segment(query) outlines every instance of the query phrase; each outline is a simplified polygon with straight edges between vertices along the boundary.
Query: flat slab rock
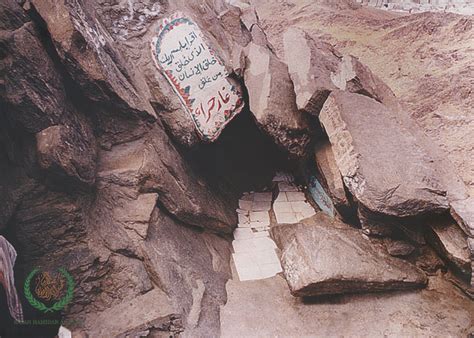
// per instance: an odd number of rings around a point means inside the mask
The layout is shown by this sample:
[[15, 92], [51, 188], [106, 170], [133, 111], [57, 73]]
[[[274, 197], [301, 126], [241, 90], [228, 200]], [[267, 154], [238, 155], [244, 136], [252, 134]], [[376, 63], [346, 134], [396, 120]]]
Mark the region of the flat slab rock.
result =
[[[105, 310], [95, 316], [91, 316], [87, 318], [84, 325], [87, 330], [90, 337], [121, 337], [132, 336], [130, 330], [133, 328], [138, 328], [142, 327], [144, 332], [154, 324], [158, 326], [172, 326], [173, 318], [179, 318], [180, 316], [165, 293], [159, 289], [155, 289], [135, 298], [121, 303]], [[125, 335], [126, 332], [131, 335]]]
[[429, 240], [435, 249], [444, 257], [458, 268], [465, 275], [471, 276], [471, 264], [470, 253], [468, 247], [468, 238], [462, 230], [457, 224], [449, 222], [448, 223], [438, 222], [430, 225], [432, 230], [428, 237]]
[[430, 156], [405, 125], [400, 124], [396, 117], [397, 112], [391, 110], [375, 100], [362, 95], [338, 91], [334, 91], [328, 98], [320, 114], [319, 118], [331, 142], [336, 162], [345, 184], [354, 197], [371, 212], [399, 217], [414, 216], [429, 212], [440, 212], [448, 209], [445, 189], [438, 179], [438, 172]]
[[316, 296], [321, 295], [410, 289], [426, 286], [427, 280], [425, 274], [408, 262], [388, 255], [384, 249], [371, 243], [368, 239], [363, 237], [360, 231], [322, 213], [315, 216], [304, 223], [277, 226], [271, 228], [271, 234], [281, 252], [281, 262], [292, 296]]
[[351, 206], [346, 194], [343, 180], [335, 159], [333, 151], [330, 142], [325, 140], [316, 144], [315, 149], [314, 156], [317, 168], [322, 177], [323, 183], [335, 207], [344, 218], [351, 214]]

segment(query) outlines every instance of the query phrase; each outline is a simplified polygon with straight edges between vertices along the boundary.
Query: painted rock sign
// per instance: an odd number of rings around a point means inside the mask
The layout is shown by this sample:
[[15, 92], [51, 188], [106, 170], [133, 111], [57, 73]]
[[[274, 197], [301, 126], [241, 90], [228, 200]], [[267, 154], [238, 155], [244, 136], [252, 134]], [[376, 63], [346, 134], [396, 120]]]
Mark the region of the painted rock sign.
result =
[[229, 78], [222, 61], [208, 45], [199, 27], [190, 19], [178, 13], [170, 18], [164, 19], [159, 29], [158, 34], [152, 41], [152, 50], [155, 63], [164, 74], [179, 97], [183, 105], [193, 120], [197, 130], [202, 139], [209, 141], [215, 140], [229, 121], [240, 112], [243, 106], [242, 95], [236, 83]]

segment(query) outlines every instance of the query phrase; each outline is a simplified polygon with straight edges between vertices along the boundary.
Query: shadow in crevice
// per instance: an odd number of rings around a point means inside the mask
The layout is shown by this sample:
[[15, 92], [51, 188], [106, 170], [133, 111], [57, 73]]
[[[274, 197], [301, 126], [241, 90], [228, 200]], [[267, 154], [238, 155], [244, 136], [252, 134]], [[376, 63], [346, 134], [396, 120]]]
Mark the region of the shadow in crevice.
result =
[[347, 304], [352, 302], [356, 299], [362, 300], [369, 298], [377, 298], [384, 299], [394, 297], [415, 292], [421, 292], [421, 290], [407, 288], [406, 290], [389, 290], [374, 292], [357, 292], [341, 294], [326, 295], [301, 297], [299, 300], [300, 303], [306, 305], [338, 304]]
[[282, 171], [291, 172], [295, 171], [297, 164], [289, 159], [284, 152], [275, 145], [273, 141], [259, 129], [253, 115], [248, 107], [248, 95], [244, 91], [244, 99], [246, 104], [242, 111], [230, 122], [216, 141], [210, 144], [203, 144], [196, 148], [188, 151], [184, 155], [191, 167], [211, 184], [230, 198], [238, 198], [245, 191], [259, 190], [269, 185], [276, 171]]

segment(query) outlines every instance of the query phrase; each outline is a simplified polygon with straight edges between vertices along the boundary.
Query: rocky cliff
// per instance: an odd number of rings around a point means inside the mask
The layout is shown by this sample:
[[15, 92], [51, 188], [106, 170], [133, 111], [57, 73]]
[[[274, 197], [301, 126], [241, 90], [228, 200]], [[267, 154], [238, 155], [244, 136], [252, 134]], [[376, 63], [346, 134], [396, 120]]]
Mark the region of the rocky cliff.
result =
[[[246, 191], [267, 189], [276, 171], [290, 171], [304, 188], [315, 176], [333, 209], [332, 221], [320, 211], [306, 222], [289, 225], [271, 218], [271, 235], [279, 247], [284, 275], [294, 296], [315, 296], [357, 292], [373, 292], [425, 287], [428, 275], [438, 270], [426, 255], [427, 251], [466, 295], [471, 294], [471, 261], [474, 250], [474, 217], [466, 173], [452, 172], [450, 158], [418, 126], [406, 106], [386, 83], [359, 60], [302, 27], [280, 31], [281, 43], [272, 40], [274, 26], [264, 27], [254, 6], [248, 2], [140, 0], [4, 0], [0, 5], [0, 168], [0, 233], [14, 246], [18, 254], [14, 271], [1, 266], [3, 275], [14, 274], [18, 291], [33, 268], [68, 270], [76, 282], [71, 303], [47, 318], [58, 319], [78, 337], [196, 336], [220, 336], [221, 314], [234, 279], [231, 239], [238, 224], [239, 197]], [[239, 101], [212, 126], [219, 129], [214, 138], [206, 138], [198, 109], [193, 109], [188, 90], [176, 91], [171, 75], [157, 65], [155, 40], [166, 19], [185, 18], [198, 27]], [[59, 325], [16, 325], [6, 320], [1, 336], [55, 336]], [[45, 318], [19, 291], [25, 320]], [[456, 27], [472, 32], [472, 20], [460, 17]], [[294, 283], [291, 267], [297, 264], [303, 277]], [[351, 11], [358, 7], [343, 1], [337, 5]], [[455, 295], [465, 311], [465, 295]], [[322, 209], [317, 192], [313, 207]], [[348, 256], [343, 265], [332, 258]]]

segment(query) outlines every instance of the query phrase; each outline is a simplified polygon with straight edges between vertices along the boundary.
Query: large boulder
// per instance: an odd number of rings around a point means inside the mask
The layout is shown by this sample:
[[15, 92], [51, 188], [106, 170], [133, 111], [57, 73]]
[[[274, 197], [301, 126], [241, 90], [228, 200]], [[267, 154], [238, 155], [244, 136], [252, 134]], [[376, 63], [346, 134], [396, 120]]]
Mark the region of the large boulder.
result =
[[366, 66], [360, 62], [357, 58], [351, 55], [345, 55], [339, 64], [336, 72], [331, 74], [331, 79], [334, 85], [339, 89], [368, 96], [387, 105], [396, 105], [397, 101], [395, 96], [391, 89]]
[[234, 64], [234, 51], [241, 50], [250, 42], [250, 35], [240, 20], [240, 10], [224, 1], [204, 1], [197, 3], [180, 0], [169, 2], [162, 2], [135, 0], [130, 0], [127, 6], [118, 6], [114, 3], [107, 2], [94, 5], [95, 14], [100, 21], [104, 29], [113, 39], [113, 46], [127, 62], [125, 69], [129, 69], [133, 63], [135, 70], [132, 75], [136, 78], [135, 82], [141, 83], [142, 79], [146, 83], [147, 87], [145, 91], [140, 90], [140, 94], [144, 99], [149, 100], [157, 115], [174, 141], [186, 147], [194, 147], [201, 142], [194, 123], [191, 117], [182, 104], [163, 74], [156, 66], [151, 54], [151, 42], [156, 36], [163, 19], [169, 18], [178, 12], [195, 22], [202, 32], [206, 42], [220, 58], [229, 74], [238, 73]]
[[427, 278], [423, 273], [408, 262], [391, 256], [371, 243], [363, 237], [360, 231], [322, 213], [318, 213], [315, 217], [308, 220], [303, 224], [295, 224], [281, 225], [271, 228], [271, 234], [281, 252], [281, 259], [283, 270], [291, 292], [295, 296], [313, 296], [333, 294], [409, 289], [426, 286]]
[[[183, 330], [181, 318], [178, 312], [174, 308], [170, 300], [164, 292], [159, 289], [154, 289], [129, 301], [121, 303], [106, 310], [101, 312], [97, 315], [88, 317], [81, 329], [75, 332], [87, 332], [88, 336], [101, 337], [107, 336], [124, 338], [127, 337], [139, 337], [145, 334], [173, 336], [178, 334]], [[137, 315], [130, 316], [130, 312]], [[107, 327], [102, 324], [108, 323]], [[155, 305], [160, 303], [160, 307]]]
[[175, 148], [166, 138], [165, 133], [156, 127], [155, 132], [144, 138], [136, 141], [124, 143], [113, 147], [110, 151], [101, 152], [98, 171], [99, 180], [103, 182], [112, 182], [124, 186], [138, 186], [141, 192], [158, 193], [158, 199], [166, 210], [185, 223], [223, 233], [231, 233], [237, 222], [237, 216], [235, 212], [235, 206], [220, 195], [218, 191], [213, 191], [209, 189], [204, 180], [193, 173], [191, 169], [179, 155]]
[[334, 90], [338, 89], [368, 96], [388, 105], [396, 105], [397, 101], [391, 89], [366, 66], [355, 57], [351, 55], [343, 55], [326, 42], [313, 38], [307, 33], [299, 28], [291, 27], [283, 34], [283, 46], [285, 61], [288, 66], [291, 79], [294, 84], [294, 89], [296, 96], [296, 101], [298, 109], [314, 115], [318, 115], [329, 94]]
[[153, 271], [151, 275], [155, 284], [165, 291], [171, 299], [175, 309], [179, 309], [186, 335], [192, 337], [206, 337], [219, 336], [220, 327], [219, 312], [219, 307], [224, 305], [228, 299], [225, 288], [226, 282], [231, 278], [230, 261], [231, 251], [230, 242], [216, 235], [204, 233], [195, 229], [184, 227], [159, 210], [154, 216], [150, 224], [147, 238], [143, 245], [146, 265]]
[[50, 0], [43, 1], [33, 0], [31, 11], [35, 12], [44, 20], [56, 53], [76, 86], [80, 87], [89, 100], [97, 104], [112, 107], [124, 114], [155, 118], [156, 115], [150, 103], [146, 98], [150, 97], [149, 90], [142, 76], [137, 76], [132, 62], [126, 67], [124, 58], [120, 52], [115, 46], [113, 38], [104, 28], [96, 16], [93, 2], [90, 1], [79, 6], [66, 1], [60, 3]]
[[341, 215], [346, 218], [350, 216], [352, 209], [350, 202], [347, 198], [343, 180], [335, 159], [330, 142], [326, 140], [316, 143], [315, 150], [315, 160], [318, 171], [322, 177], [322, 181], [335, 207]]
[[337, 72], [340, 61], [331, 45], [322, 41], [313, 39], [305, 32], [297, 28], [292, 27], [285, 32], [283, 37], [285, 61], [288, 66], [290, 76], [294, 86], [294, 90], [296, 97], [296, 104], [298, 109], [311, 114], [317, 115], [321, 109], [328, 96], [336, 87], [332, 81], [331, 77], [333, 73]]
[[398, 217], [409, 217], [434, 212], [441, 212], [448, 209], [448, 202], [446, 198], [446, 190], [438, 179], [436, 167], [428, 152], [419, 144], [408, 128], [398, 122], [394, 115], [396, 113], [375, 100], [362, 95], [338, 91], [330, 95], [321, 112], [319, 118], [330, 140], [338, 168], [349, 191], [370, 212]]
[[309, 124], [306, 118], [298, 109], [295, 102], [295, 96], [292, 83], [288, 71], [288, 67], [275, 56], [270, 49], [264, 46], [258, 45], [252, 42], [247, 48], [246, 55], [246, 68], [244, 74], [244, 79], [249, 95], [249, 101], [250, 109], [254, 116], [258, 124], [274, 141], [278, 145], [289, 153], [295, 156], [302, 156], [306, 153], [310, 138]]

